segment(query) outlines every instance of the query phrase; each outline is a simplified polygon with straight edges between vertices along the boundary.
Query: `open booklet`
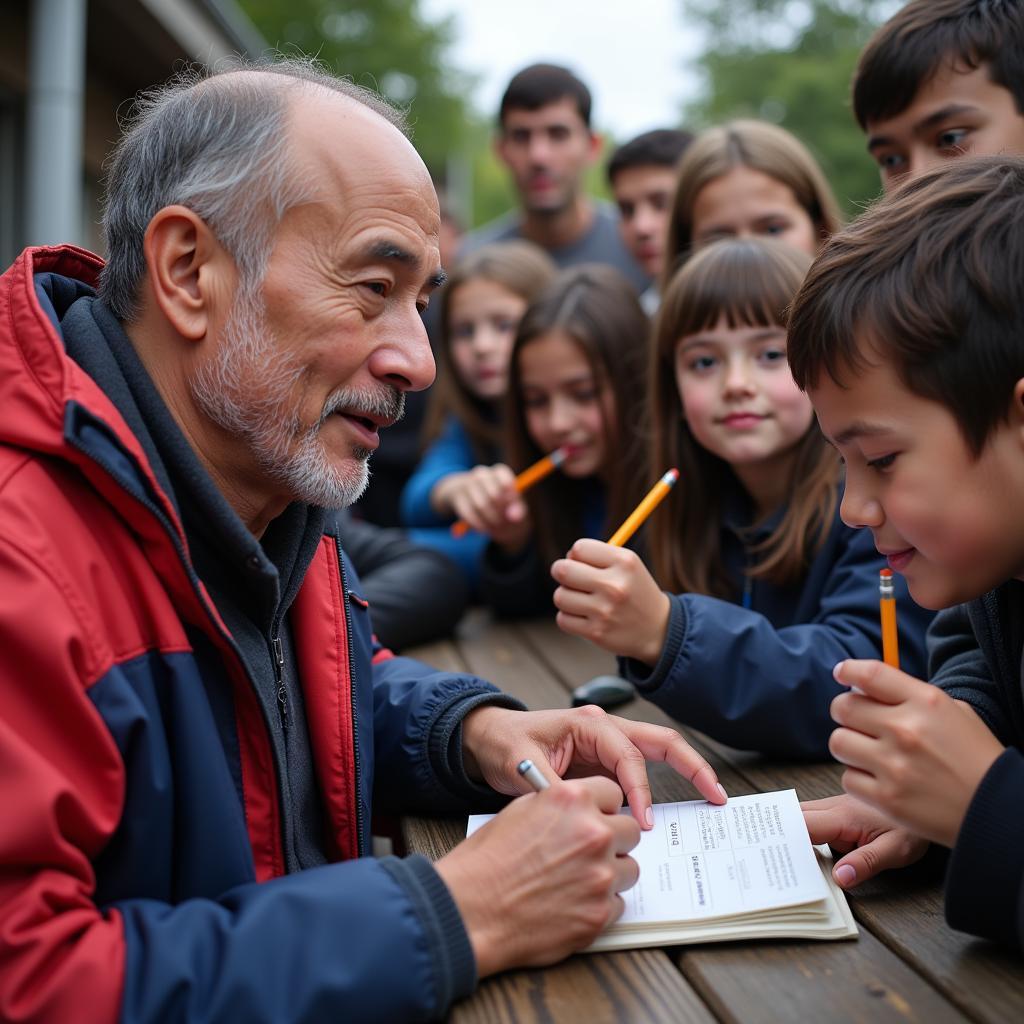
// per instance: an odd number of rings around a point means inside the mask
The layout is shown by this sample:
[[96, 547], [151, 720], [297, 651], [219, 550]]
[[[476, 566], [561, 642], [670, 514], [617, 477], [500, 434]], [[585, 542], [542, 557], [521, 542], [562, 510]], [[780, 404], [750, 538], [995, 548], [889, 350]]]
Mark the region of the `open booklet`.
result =
[[[758, 938], [840, 939], [857, 936], [857, 929], [844, 894], [831, 877], [831, 856], [827, 847], [812, 847], [794, 789], [750, 796], [731, 797], [724, 807], [698, 800], [654, 805], [654, 828], [641, 834], [640, 844], [630, 853], [640, 866], [639, 882], [622, 894], [626, 911], [587, 950], [594, 951]], [[471, 815], [467, 836], [485, 824], [494, 815]]]

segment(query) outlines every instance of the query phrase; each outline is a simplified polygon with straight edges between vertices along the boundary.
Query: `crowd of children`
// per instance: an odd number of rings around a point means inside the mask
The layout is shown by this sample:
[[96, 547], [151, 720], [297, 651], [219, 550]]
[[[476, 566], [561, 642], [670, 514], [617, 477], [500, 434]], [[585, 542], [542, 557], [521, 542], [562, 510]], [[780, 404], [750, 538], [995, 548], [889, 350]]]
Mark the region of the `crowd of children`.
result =
[[[1020, 947], [1024, 941], [1024, 828], [1015, 804], [1024, 794], [1024, 619], [1024, 530], [1016, 501], [1024, 498], [1024, 153], [1024, 4], [1016, 0], [912, 0], [878, 31], [863, 53], [853, 82], [853, 106], [887, 195], [846, 226], [822, 170], [804, 144], [779, 126], [743, 119], [712, 128], [693, 140], [684, 132], [652, 131], [618, 150], [607, 170], [622, 216], [623, 237], [650, 281], [641, 293], [612, 267], [588, 262], [557, 273], [541, 249], [525, 240], [495, 242], [463, 256], [442, 296], [438, 383], [426, 452], [403, 497], [403, 515], [415, 538], [455, 557], [478, 600], [502, 615], [545, 615], [618, 656], [621, 674], [674, 718], [735, 746], [785, 757], [835, 758], [846, 765], [843, 795], [805, 805], [812, 838], [843, 851], [834, 875], [844, 888], [919, 857], [929, 842], [951, 848], [946, 913], [953, 926]], [[901, 668], [882, 665], [877, 576], [886, 563], [897, 574]], [[606, 541], [657, 478], [675, 466], [680, 482], [627, 548]], [[516, 475], [555, 450], [565, 457], [558, 469], [525, 491]]]

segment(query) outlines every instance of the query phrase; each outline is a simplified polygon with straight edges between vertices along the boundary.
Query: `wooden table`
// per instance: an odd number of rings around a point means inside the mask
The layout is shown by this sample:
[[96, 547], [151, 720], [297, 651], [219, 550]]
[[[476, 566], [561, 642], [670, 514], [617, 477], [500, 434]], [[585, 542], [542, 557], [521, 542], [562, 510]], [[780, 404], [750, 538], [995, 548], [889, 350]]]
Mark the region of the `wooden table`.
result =
[[[859, 940], [838, 942], [776, 941], [725, 943], [576, 956], [551, 968], [508, 972], [484, 981], [475, 995], [455, 1008], [450, 1019], [456, 1022], [674, 1022], [924, 1022], [938, 1024], [949, 1021], [1024, 1022], [1024, 964], [1011, 954], [948, 929], [943, 919], [940, 869], [924, 864], [882, 876], [858, 888], [849, 899], [860, 929]], [[442, 669], [469, 670], [538, 709], [568, 707], [570, 689], [584, 680], [614, 670], [613, 659], [591, 645], [560, 633], [552, 622], [496, 623], [481, 612], [467, 617], [454, 640], [421, 647], [408, 653]], [[778, 763], [727, 748], [692, 730], [680, 730], [710, 760], [731, 796], [794, 787], [803, 800], [839, 793], [839, 766]], [[408, 819], [402, 826], [407, 847], [437, 859], [464, 836], [466, 820]], [[663, 766], [651, 765], [655, 801], [694, 799], [694, 791]], [[637, 700], [615, 713], [640, 720], [678, 726], [651, 704]]]

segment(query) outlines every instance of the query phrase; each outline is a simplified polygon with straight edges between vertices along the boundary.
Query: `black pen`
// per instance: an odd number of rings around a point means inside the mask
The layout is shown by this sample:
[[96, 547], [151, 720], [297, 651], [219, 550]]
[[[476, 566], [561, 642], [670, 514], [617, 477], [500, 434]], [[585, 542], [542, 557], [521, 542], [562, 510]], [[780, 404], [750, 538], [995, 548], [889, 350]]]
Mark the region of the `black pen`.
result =
[[544, 776], [537, 768], [531, 760], [526, 759], [519, 763], [517, 770], [522, 777], [528, 781], [535, 791], [539, 792], [548, 788], [550, 784]]

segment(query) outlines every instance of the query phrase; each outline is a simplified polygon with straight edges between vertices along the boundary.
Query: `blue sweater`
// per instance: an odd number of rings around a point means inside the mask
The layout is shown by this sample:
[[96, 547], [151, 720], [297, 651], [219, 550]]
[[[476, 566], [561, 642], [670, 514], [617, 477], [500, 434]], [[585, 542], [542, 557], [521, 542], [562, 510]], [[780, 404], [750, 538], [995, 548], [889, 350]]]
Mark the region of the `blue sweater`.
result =
[[[776, 527], [783, 511], [755, 530], [749, 530], [749, 516], [735, 508], [722, 527], [722, 547], [726, 566], [735, 584], [736, 603], [698, 594], [670, 595], [671, 609], [666, 643], [655, 668], [631, 659], [620, 659], [620, 671], [643, 695], [672, 716], [724, 743], [780, 757], [828, 758], [828, 739], [835, 726], [828, 711], [832, 698], [845, 690], [832, 679], [833, 665], [846, 658], [880, 658], [881, 641], [877, 573], [885, 564], [875, 548], [869, 531], [850, 529], [836, 515], [824, 542], [800, 583], [785, 587], [761, 580], [749, 580], [747, 601], [743, 599], [745, 571], [751, 560], [750, 550]], [[932, 614], [912, 602], [902, 578], [896, 577], [902, 667], [911, 674], [922, 675], [925, 665], [924, 636]]]
[[481, 559], [488, 540], [487, 536], [472, 531], [461, 538], [453, 537], [450, 532], [451, 518], [440, 518], [430, 504], [430, 492], [442, 478], [454, 473], [467, 471], [479, 464], [469, 436], [457, 417], [451, 416], [446, 420], [441, 433], [425, 453], [417, 468], [406, 484], [401, 497], [402, 524], [409, 529], [409, 536], [415, 542], [442, 552], [459, 566], [474, 589], [478, 586]]

